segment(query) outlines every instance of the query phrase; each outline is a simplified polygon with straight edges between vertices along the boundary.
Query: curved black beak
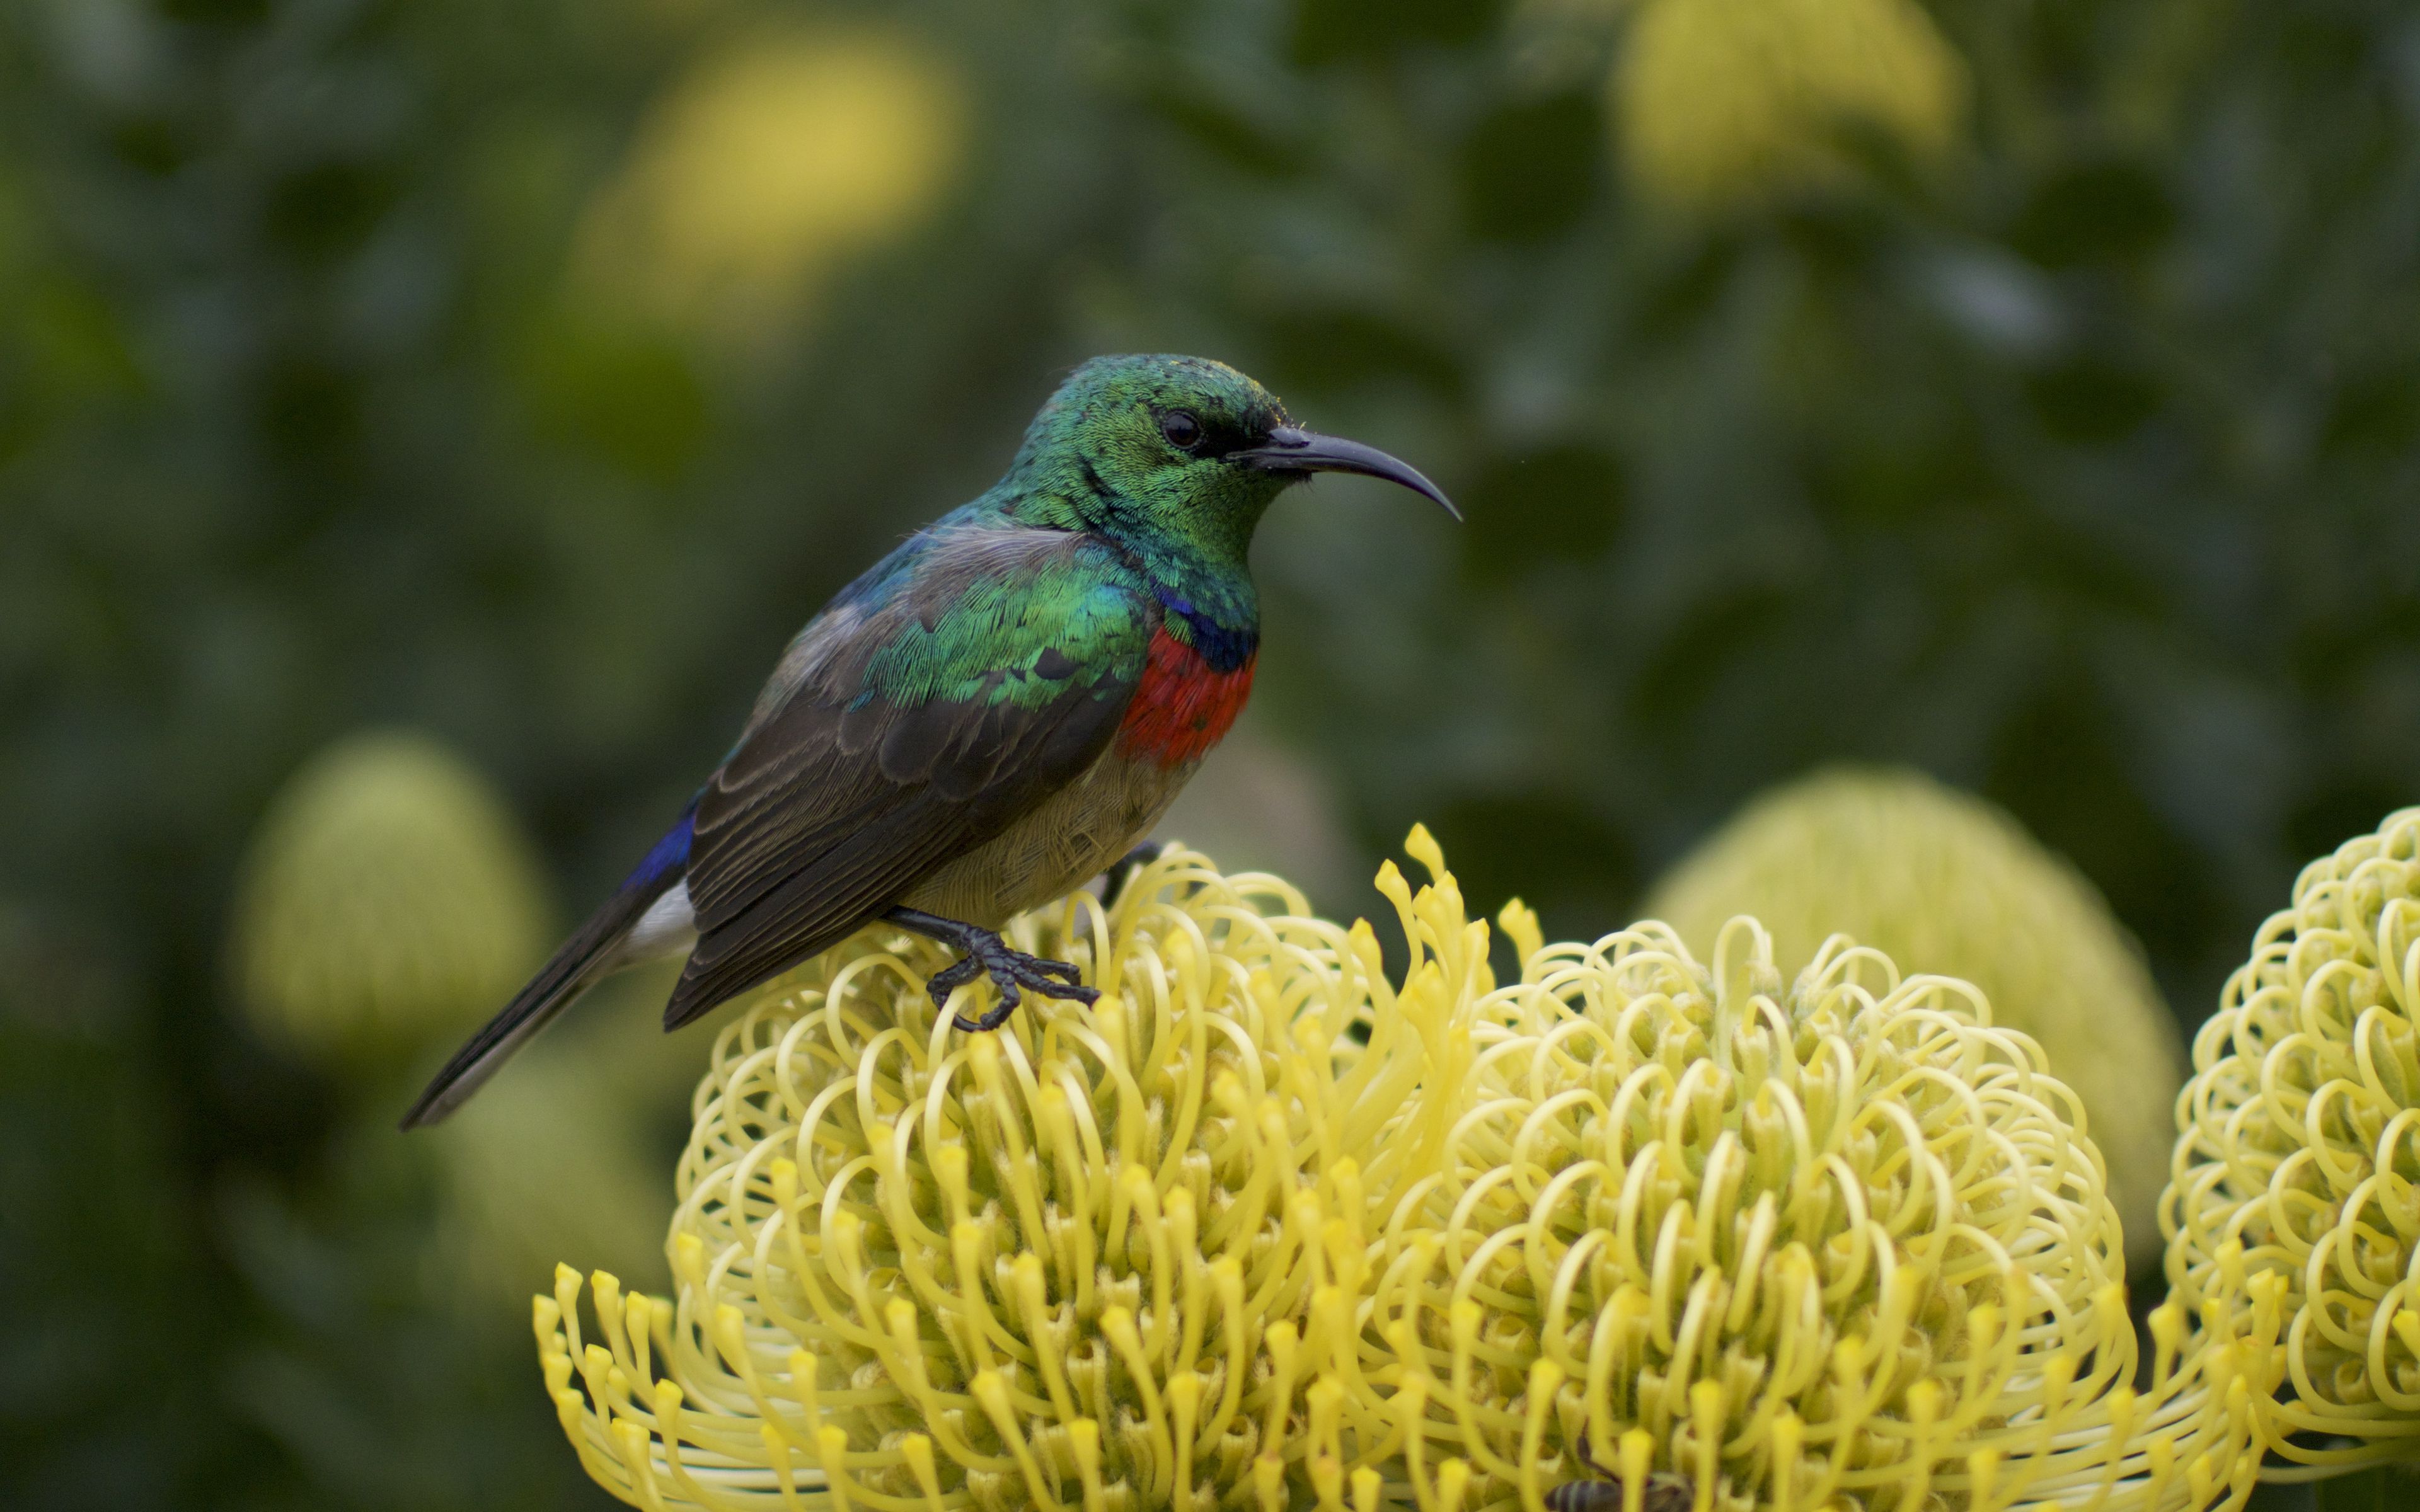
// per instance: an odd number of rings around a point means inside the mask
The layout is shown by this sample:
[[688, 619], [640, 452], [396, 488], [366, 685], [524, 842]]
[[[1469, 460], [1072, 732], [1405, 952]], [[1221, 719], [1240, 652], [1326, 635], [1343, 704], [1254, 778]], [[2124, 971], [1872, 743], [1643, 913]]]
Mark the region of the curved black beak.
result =
[[1229, 460], [1268, 471], [1304, 473], [1329, 471], [1356, 473], [1394, 483], [1431, 499], [1459, 522], [1461, 515], [1443, 492], [1410, 465], [1388, 454], [1357, 441], [1323, 435], [1289, 425], [1273, 428], [1264, 446], [1228, 454]]

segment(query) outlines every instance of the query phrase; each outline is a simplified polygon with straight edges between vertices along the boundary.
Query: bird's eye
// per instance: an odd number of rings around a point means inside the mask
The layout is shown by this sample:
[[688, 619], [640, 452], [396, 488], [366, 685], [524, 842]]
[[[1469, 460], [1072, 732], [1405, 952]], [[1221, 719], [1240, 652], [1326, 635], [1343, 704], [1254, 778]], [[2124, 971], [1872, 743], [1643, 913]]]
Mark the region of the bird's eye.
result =
[[1189, 411], [1178, 409], [1169, 411], [1160, 417], [1159, 424], [1163, 435], [1170, 443], [1181, 450], [1190, 451], [1200, 443], [1203, 434], [1203, 428], [1196, 416]]

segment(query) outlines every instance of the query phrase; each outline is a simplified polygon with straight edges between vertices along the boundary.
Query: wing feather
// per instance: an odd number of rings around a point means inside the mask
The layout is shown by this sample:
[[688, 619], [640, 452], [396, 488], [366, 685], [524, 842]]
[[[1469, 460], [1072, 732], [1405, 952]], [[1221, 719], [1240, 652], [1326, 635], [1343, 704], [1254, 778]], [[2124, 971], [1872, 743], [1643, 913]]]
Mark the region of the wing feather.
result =
[[845, 938], [939, 867], [981, 844], [1090, 766], [1109, 746], [1140, 678], [1154, 606], [1102, 544], [1081, 535], [1020, 528], [969, 527], [920, 536], [892, 579], [870, 574], [795, 641], [745, 736], [709, 783], [700, 803], [687, 882], [700, 936], [665, 1015], [672, 1027]]

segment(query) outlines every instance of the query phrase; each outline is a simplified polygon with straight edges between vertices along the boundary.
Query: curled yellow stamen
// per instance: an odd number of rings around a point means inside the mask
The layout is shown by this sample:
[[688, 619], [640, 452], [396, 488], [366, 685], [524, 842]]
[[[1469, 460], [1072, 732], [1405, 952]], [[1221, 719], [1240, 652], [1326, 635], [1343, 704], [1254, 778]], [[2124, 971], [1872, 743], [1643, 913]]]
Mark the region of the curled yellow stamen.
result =
[[[2239, 1373], [2228, 1384], [2270, 1453], [2311, 1469], [2271, 1471], [2268, 1479], [2303, 1478], [2408, 1457], [2420, 1429], [2420, 1318], [2412, 1277], [2420, 1269], [2420, 809], [2405, 809], [2303, 870], [2288, 906], [2265, 921], [2194, 1042], [2194, 1074], [2178, 1104], [2184, 1127], [2161, 1213], [2171, 1294], [2160, 1357], [2224, 1354]], [[2184, 1459], [2187, 1484], [2225, 1488], [2237, 1472], [2227, 1460]]]
[[1371, 1291], [1397, 1262], [1379, 1236], [1404, 1192], [1433, 1181], [1453, 1116], [1416, 1088], [1460, 1084], [1480, 999], [1490, 990], [1485, 940], [1424, 831], [1409, 846], [1432, 877], [1418, 888], [1390, 867], [1382, 887], [1414, 949], [1400, 983], [1387, 980], [1375, 933], [1310, 917], [1298, 893], [1271, 876], [1221, 876], [1198, 855], [1175, 847], [1129, 880], [1110, 910], [1085, 894], [1006, 928], [1016, 948], [1078, 963], [1104, 995], [1092, 1006], [1032, 995], [999, 1033], [969, 1036], [939, 1019], [923, 984], [951, 955], [886, 928], [867, 931], [758, 999], [720, 1033], [681, 1169], [671, 1255], [677, 1300], [663, 1304], [597, 1279], [597, 1331], [581, 1337], [577, 1272], [533, 1311], [549, 1389], [584, 1465], [625, 1500], [671, 1507], [843, 1506], [885, 1512], [1234, 1505], [1374, 1507], [1401, 1490], [1408, 1424], [1391, 1403], [1400, 1374], [1363, 1331]]

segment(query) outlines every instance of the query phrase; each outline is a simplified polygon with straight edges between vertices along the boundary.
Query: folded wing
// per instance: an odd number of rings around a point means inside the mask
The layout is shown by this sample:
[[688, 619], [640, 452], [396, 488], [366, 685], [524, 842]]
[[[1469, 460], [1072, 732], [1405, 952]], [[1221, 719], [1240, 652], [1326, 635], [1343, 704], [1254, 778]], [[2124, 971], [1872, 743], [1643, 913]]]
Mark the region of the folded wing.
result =
[[828, 609], [794, 644], [747, 733], [706, 787], [699, 805], [687, 880], [700, 938], [665, 1012], [669, 1028], [826, 949], [876, 917], [937, 868], [980, 845], [1090, 767], [1109, 746], [1140, 679], [1154, 609], [1108, 548], [1087, 536], [1014, 527], [957, 526], [917, 537]]

